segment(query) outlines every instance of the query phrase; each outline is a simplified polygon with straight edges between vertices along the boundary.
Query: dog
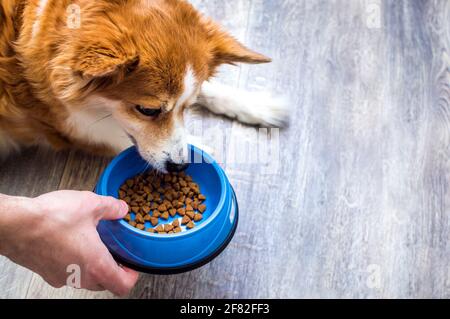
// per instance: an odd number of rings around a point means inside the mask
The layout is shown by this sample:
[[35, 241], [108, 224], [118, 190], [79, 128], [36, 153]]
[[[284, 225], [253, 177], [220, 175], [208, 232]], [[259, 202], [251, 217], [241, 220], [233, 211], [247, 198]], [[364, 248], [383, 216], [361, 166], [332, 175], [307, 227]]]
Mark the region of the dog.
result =
[[200, 13], [185, 0], [0, 0], [0, 154], [8, 154], [12, 150], [31, 145], [49, 145], [57, 150], [72, 147], [100, 154], [115, 154], [135, 144], [143, 158], [159, 171], [180, 171], [186, 167], [185, 149], [187, 144], [183, 121], [184, 110], [197, 102], [214, 113], [232, 118], [249, 125], [282, 126], [287, 120], [287, 108], [276, 99], [267, 98], [264, 94], [247, 92], [210, 82], [221, 65], [241, 63], [269, 63], [270, 59], [245, 47], [213, 21]]

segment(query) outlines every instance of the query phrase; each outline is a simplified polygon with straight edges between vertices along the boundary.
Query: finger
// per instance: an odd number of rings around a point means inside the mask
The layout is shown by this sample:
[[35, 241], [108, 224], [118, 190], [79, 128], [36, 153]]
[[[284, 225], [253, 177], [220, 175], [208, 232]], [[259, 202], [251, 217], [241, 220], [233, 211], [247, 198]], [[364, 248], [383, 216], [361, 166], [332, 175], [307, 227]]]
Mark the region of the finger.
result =
[[107, 290], [118, 296], [124, 296], [128, 294], [135, 285], [139, 277], [139, 273], [128, 268], [122, 267], [117, 264], [112, 257], [110, 257], [109, 266], [104, 270], [104, 274], [103, 279], [98, 283], [101, 285]]
[[98, 218], [102, 220], [115, 220], [122, 219], [128, 213], [129, 209], [127, 203], [121, 200], [116, 199], [112, 197], [106, 197], [100, 196], [99, 199], [98, 205], [96, 209]]
[[81, 287], [84, 289], [85, 289], [95, 292], [101, 292], [106, 290], [108, 289], [106, 289], [101, 285], [95, 284], [91, 284], [93, 285], [85, 285]]

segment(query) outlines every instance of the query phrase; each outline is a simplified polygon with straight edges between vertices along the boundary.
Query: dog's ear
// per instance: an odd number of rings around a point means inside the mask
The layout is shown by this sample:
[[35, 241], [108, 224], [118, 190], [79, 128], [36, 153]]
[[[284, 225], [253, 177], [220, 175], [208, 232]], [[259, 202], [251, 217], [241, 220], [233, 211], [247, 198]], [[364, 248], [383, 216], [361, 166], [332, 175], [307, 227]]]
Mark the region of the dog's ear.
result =
[[79, 49], [72, 68], [74, 72], [85, 78], [90, 78], [111, 77], [117, 75], [125, 75], [131, 73], [138, 67], [140, 60], [138, 54], [132, 50], [125, 50], [122, 48], [118, 49], [99, 43], [87, 46]]
[[215, 66], [222, 64], [248, 63], [253, 64], [268, 63], [272, 61], [270, 58], [251, 50], [246, 47], [215, 23], [208, 19], [205, 23], [208, 35], [208, 39], [210, 46], [213, 60], [212, 63]]

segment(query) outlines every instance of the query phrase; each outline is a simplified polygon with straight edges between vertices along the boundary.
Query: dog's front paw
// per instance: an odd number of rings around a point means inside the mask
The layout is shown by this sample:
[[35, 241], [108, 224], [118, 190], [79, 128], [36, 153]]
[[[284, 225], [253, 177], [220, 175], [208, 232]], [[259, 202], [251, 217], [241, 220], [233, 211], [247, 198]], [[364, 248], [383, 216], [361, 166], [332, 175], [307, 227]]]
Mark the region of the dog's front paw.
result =
[[289, 121], [289, 110], [287, 101], [282, 98], [277, 98], [265, 92], [250, 92], [238, 89], [217, 83], [205, 82], [202, 88], [202, 93], [199, 98], [199, 103], [205, 106], [214, 113], [224, 115], [236, 119], [244, 124], [257, 125], [264, 127], [283, 127], [288, 125]]
[[274, 97], [267, 93], [263, 92], [250, 92], [239, 102], [241, 105], [240, 111], [236, 113], [238, 121], [252, 125], [257, 125], [265, 127], [286, 127], [289, 123], [289, 109], [287, 101], [283, 98], [278, 97]]

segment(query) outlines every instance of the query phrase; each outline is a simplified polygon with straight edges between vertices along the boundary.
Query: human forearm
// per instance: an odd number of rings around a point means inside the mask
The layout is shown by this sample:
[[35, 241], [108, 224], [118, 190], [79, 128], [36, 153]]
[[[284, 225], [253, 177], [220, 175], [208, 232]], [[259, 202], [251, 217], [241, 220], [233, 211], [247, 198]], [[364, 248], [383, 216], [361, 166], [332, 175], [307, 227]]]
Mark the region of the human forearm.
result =
[[118, 266], [102, 242], [96, 230], [98, 222], [103, 219], [115, 220], [123, 218], [128, 211], [128, 207], [126, 203], [113, 198], [99, 196], [89, 192], [62, 191], [43, 195], [34, 199], [15, 197], [0, 195], [0, 253], [15, 262], [39, 274], [50, 284], [55, 287], [61, 287], [66, 284], [68, 266], [73, 265], [78, 266], [81, 272], [81, 287], [92, 290], [102, 290], [107, 289], [119, 295], [126, 294], [134, 285], [138, 277], [137, 273]]
[[0, 194], [0, 255], [9, 256], [12, 250], [16, 248], [16, 244], [14, 238], [17, 238], [18, 233], [26, 231], [27, 223], [23, 221], [31, 220], [35, 220], [40, 217], [33, 199], [22, 197], [11, 196]]

